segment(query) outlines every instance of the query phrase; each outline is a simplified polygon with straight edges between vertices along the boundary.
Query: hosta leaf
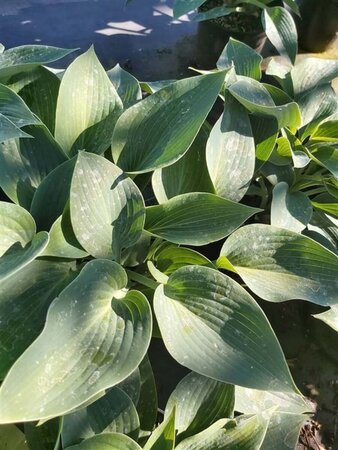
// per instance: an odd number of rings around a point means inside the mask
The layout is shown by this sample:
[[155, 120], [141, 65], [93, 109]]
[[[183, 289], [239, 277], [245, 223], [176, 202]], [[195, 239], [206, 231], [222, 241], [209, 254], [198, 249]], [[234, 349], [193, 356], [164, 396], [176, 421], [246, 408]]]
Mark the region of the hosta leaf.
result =
[[263, 58], [257, 52], [247, 45], [231, 37], [222, 52], [217, 62], [217, 68], [221, 70], [225, 69], [229, 69], [234, 66], [237, 75], [241, 75], [253, 78], [260, 81], [261, 75], [261, 70], [260, 65]]
[[337, 110], [338, 104], [338, 99], [330, 84], [319, 86], [301, 96], [298, 102], [301, 111], [302, 119], [302, 127], [302, 140], [314, 132], [320, 122], [330, 116]]
[[104, 434], [97, 435], [85, 440], [80, 444], [73, 446], [69, 447], [65, 450], [142, 450], [140, 446], [137, 443], [127, 436], [117, 433], [102, 433]]
[[256, 224], [243, 227], [231, 235], [222, 247], [221, 254], [227, 257], [238, 273], [248, 286], [255, 294], [268, 301], [277, 302], [293, 299], [301, 299], [322, 305], [334, 304], [338, 302], [337, 282], [338, 272], [338, 257], [333, 253], [311, 239], [289, 230], [261, 224]]
[[152, 177], [152, 187], [158, 202], [162, 203], [178, 195], [190, 192], [206, 192], [215, 193], [213, 185], [206, 164], [205, 149], [210, 130], [210, 125], [204, 125], [199, 132], [191, 146], [184, 156], [175, 163], [162, 169], [155, 170]]
[[253, 136], [248, 113], [244, 107], [227, 91], [225, 97], [224, 112], [213, 127], [208, 140], [206, 150], [206, 156], [207, 166], [217, 195], [237, 202], [240, 201], [248, 189], [254, 173], [255, 165], [255, 144]]
[[[97, 153], [101, 153], [109, 146], [113, 128], [118, 116], [122, 110], [122, 103], [114, 87], [96, 56], [94, 51], [91, 47], [87, 52], [77, 58], [68, 68], [63, 76], [60, 87], [56, 113], [55, 137], [66, 153], [76, 154], [76, 150], [81, 149]], [[76, 147], [72, 145], [77, 141]]]
[[141, 383], [139, 397], [136, 403], [137, 411], [139, 415], [140, 423], [141, 430], [150, 432], [153, 431], [155, 423], [157, 419], [158, 407], [158, 403], [156, 386], [154, 374], [147, 354], [140, 364], [138, 370], [139, 370], [140, 382]]
[[175, 406], [176, 410], [176, 429], [178, 433], [180, 441], [205, 429], [221, 418], [230, 418], [233, 416], [234, 398], [234, 386], [217, 381], [203, 376], [193, 372], [191, 372], [179, 383], [171, 395], [166, 406], [165, 415], [167, 415]]
[[25, 131], [35, 139], [25, 138], [8, 140], [0, 145], [0, 185], [6, 194], [12, 201], [21, 205], [29, 210], [32, 199], [37, 188], [46, 176], [55, 168], [66, 160], [66, 158], [61, 149], [48, 130], [44, 125], [25, 126]]
[[109, 78], [113, 84], [118, 94], [122, 101], [124, 109], [128, 108], [142, 99], [142, 92], [138, 80], [128, 72], [121, 68], [118, 63], [114, 68], [108, 71], [107, 74]]
[[72, 272], [73, 268], [71, 264], [41, 260], [37, 260], [32, 262], [22, 269], [12, 277], [6, 280], [1, 282], [0, 291], [0, 315], [2, 319], [0, 323], [0, 339], [1, 343], [0, 352], [0, 379], [3, 379], [10, 368], [15, 361], [37, 337], [40, 333], [44, 325], [48, 308], [50, 304], [61, 291], [74, 277], [76, 272]]
[[17, 427], [11, 424], [9, 425], [4, 425], [0, 426], [0, 434], [1, 450], [29, 450], [24, 433]]
[[252, 215], [260, 211], [258, 209], [239, 204], [212, 194], [204, 193], [190, 193], [180, 195], [171, 199], [163, 204], [146, 208], [146, 216], [145, 229], [153, 235], [160, 237], [174, 243], [192, 245], [204, 245], [222, 239], [233, 231]]
[[144, 203], [142, 195], [133, 181], [123, 174], [122, 170], [104, 158], [90, 153], [81, 152], [78, 156], [71, 185], [70, 202], [71, 221], [77, 240], [88, 253], [96, 257], [120, 259], [121, 249], [135, 245], [142, 233], [145, 213]]
[[330, 82], [338, 76], [338, 61], [334, 59], [329, 60], [329, 59], [316, 58], [310, 57], [312, 58], [305, 58], [295, 65], [291, 72], [294, 95], [298, 97], [303, 94], [310, 91], [316, 87]]
[[36, 231], [35, 223], [31, 215], [23, 208], [14, 204], [5, 202], [0, 202], [0, 257], [14, 244], [18, 242], [23, 246], [32, 240]]
[[296, 25], [290, 13], [283, 7], [264, 8], [262, 19], [265, 32], [268, 38], [280, 55], [285, 56], [290, 59], [291, 63], [294, 65], [298, 47], [297, 42], [298, 39]]
[[60, 434], [60, 419], [56, 418], [47, 422], [43, 424], [39, 424], [30, 422], [24, 424], [24, 429], [27, 442], [29, 450], [55, 450], [56, 444]]
[[259, 416], [242, 416], [234, 420], [220, 420], [210, 427], [194, 436], [186, 439], [179, 444], [176, 448], [178, 450], [258, 450], [266, 433], [267, 421]]
[[217, 72], [212, 74], [193, 77], [175, 82], [161, 89], [124, 112], [117, 122], [114, 132], [112, 147], [112, 154], [117, 165], [126, 172], [139, 173], [147, 172], [172, 164], [185, 154], [192, 143], [205, 120], [217, 97], [224, 81], [224, 72]]
[[154, 308], [164, 342], [170, 354], [181, 364], [198, 373], [220, 381], [260, 389], [284, 391], [293, 391], [295, 388], [280, 346], [267, 319], [255, 301], [242, 287], [229, 277], [213, 269], [199, 266], [188, 266], [178, 270], [171, 275], [166, 285], [161, 285], [156, 289], [154, 299]]
[[321, 141], [328, 142], [338, 142], [338, 120], [327, 120], [329, 121], [324, 121], [315, 131], [311, 136], [311, 140]]
[[310, 417], [302, 414], [282, 413], [274, 413], [270, 418], [266, 434], [263, 442], [259, 450], [286, 450], [295, 449], [297, 445], [301, 428]]
[[315, 411], [314, 403], [312, 403], [303, 396], [293, 393], [278, 392], [266, 391], [251, 389], [239, 386], [236, 386], [235, 391], [235, 411], [247, 414], [259, 414], [265, 411], [287, 412], [297, 414], [313, 412]]
[[0, 423], [46, 419], [65, 414], [93, 398], [99, 393], [123, 380], [137, 367], [146, 352], [151, 337], [151, 315], [150, 308], [144, 296], [136, 291], [130, 291], [122, 298], [127, 281], [126, 274], [119, 264], [106, 260], [95, 260], [88, 263], [82, 270], [79, 276], [54, 300], [49, 309], [45, 328], [41, 334], [16, 362], [12, 367], [0, 389]]
[[70, 188], [76, 161], [76, 156], [58, 166], [48, 174], [38, 187], [35, 193], [32, 201], [30, 210], [37, 224], [38, 229], [49, 230], [53, 224], [63, 212], [66, 205], [69, 199], [70, 192]]
[[37, 124], [41, 121], [35, 117], [21, 98], [13, 91], [9, 88], [1, 84], [0, 85], [0, 142], [10, 139], [30, 136], [19, 128], [26, 125]]
[[251, 128], [255, 143], [256, 151], [256, 163], [255, 170], [258, 170], [269, 158], [272, 152], [275, 145], [279, 129], [277, 120], [273, 117], [260, 117], [252, 115], [250, 118]]
[[338, 178], [338, 151], [336, 148], [332, 147], [324, 146], [319, 146], [313, 153], [314, 158], [324, 167], [331, 172], [334, 177]]
[[332, 328], [334, 330], [338, 332], [338, 308], [337, 306], [333, 306], [328, 310], [322, 313], [316, 314], [312, 316], [322, 321]]
[[140, 237], [134, 245], [123, 250], [121, 254], [121, 265], [128, 267], [135, 267], [143, 263], [146, 259], [151, 242], [151, 237], [145, 232], [143, 232]]
[[174, 3], [173, 10], [173, 14], [174, 18], [178, 18], [187, 13], [197, 8], [203, 4], [207, 0], [175, 0]]
[[63, 446], [66, 447], [70, 445], [75, 444], [96, 434], [111, 432], [116, 432], [128, 435], [134, 439], [138, 439], [139, 427], [139, 418], [135, 407], [129, 396], [117, 387], [114, 387], [102, 397], [87, 407], [76, 412], [65, 416], [63, 419], [62, 438]]
[[6, 50], [0, 54], [0, 77], [7, 77], [19, 72], [30, 68], [37, 65], [41, 65], [50, 63], [62, 58], [75, 50], [73, 49], [66, 49], [42, 45], [24, 45]]
[[279, 128], [290, 126], [295, 127], [299, 126], [301, 122], [301, 117], [298, 105], [294, 102], [281, 105], [276, 105], [267, 89], [257, 81], [250, 78], [244, 78], [232, 84], [228, 89], [231, 93], [243, 106], [247, 108], [249, 112], [262, 116], [275, 117], [278, 122]]
[[144, 447], [144, 450], [173, 450], [175, 445], [175, 406], [169, 414], [165, 417], [163, 422], [154, 430], [149, 439]]
[[300, 233], [302, 231], [306, 228], [311, 219], [313, 210], [312, 207], [311, 202], [307, 196], [302, 192], [290, 192], [288, 184], [284, 182], [280, 182], [273, 188], [273, 197], [271, 205], [271, 225]]
[[147, 93], [152, 94], [165, 87], [173, 83], [178, 80], [172, 79], [167, 80], [152, 81], [144, 82], [140, 82], [141, 90]]
[[21, 269], [23, 268], [36, 258], [42, 254], [48, 243], [49, 239], [48, 233], [42, 231], [34, 236], [31, 242], [22, 247], [20, 243], [15, 244], [5, 253], [4, 253], [0, 259], [0, 281], [2, 282], [6, 279], [15, 274]]
[[51, 228], [49, 234], [50, 239], [48, 245], [44, 251], [43, 256], [50, 256], [54, 257], [74, 259], [88, 257], [88, 253], [84, 250], [81, 247], [78, 243], [73, 241], [69, 228], [71, 225], [67, 220], [66, 224], [62, 216], [60, 216], [54, 223]]
[[37, 115], [54, 135], [55, 123], [55, 118], [57, 99], [59, 90], [60, 82], [59, 78], [49, 70], [46, 68], [37, 66], [29, 70], [20, 73], [8, 80], [7, 84], [12, 89], [19, 94], [29, 107], [33, 113]]
[[226, 16], [236, 11], [236, 8], [232, 7], [224, 6], [219, 6], [199, 13], [192, 18], [193, 21], [198, 22], [214, 19]]
[[316, 209], [320, 211], [322, 211], [329, 215], [335, 217], [337, 220], [338, 216], [338, 199], [337, 199], [329, 194], [324, 193], [317, 196], [311, 201], [312, 206]]

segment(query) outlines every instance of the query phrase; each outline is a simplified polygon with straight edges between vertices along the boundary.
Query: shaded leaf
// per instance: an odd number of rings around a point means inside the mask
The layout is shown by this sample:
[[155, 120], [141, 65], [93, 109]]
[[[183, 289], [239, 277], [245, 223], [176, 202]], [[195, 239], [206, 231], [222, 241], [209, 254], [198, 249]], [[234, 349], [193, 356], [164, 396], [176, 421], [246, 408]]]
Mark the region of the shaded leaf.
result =
[[25, 436], [23, 432], [18, 429], [15, 425], [11, 424], [9, 425], [4, 425], [0, 426], [0, 434], [1, 450], [29, 450], [27, 445]]
[[85, 440], [80, 444], [73, 446], [67, 448], [67, 450], [141, 450], [141, 447], [137, 443], [127, 436], [117, 433], [106, 433], [97, 435]]
[[140, 86], [138, 80], [132, 75], [126, 71], [118, 64], [113, 68], [106, 73], [113, 84], [118, 94], [122, 101], [124, 109], [128, 108], [142, 99], [142, 94]]
[[173, 450], [175, 445], [175, 406], [169, 414], [165, 417], [163, 422], [154, 430], [144, 447], [144, 450]]
[[36, 423], [29, 422], [24, 424], [24, 429], [27, 442], [29, 450], [55, 450], [56, 445], [60, 432], [60, 420], [61, 419], [57, 418], [40, 425]]

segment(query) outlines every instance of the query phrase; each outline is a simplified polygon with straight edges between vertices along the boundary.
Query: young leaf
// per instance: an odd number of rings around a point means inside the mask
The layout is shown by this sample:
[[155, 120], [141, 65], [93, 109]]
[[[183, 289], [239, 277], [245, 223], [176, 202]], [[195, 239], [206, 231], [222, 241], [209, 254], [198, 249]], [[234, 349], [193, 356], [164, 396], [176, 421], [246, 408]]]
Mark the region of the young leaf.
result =
[[217, 97], [224, 81], [225, 72], [217, 72], [211, 74], [193, 77], [175, 82], [161, 89], [125, 111], [119, 119], [115, 127], [112, 146], [112, 152], [115, 163], [125, 172], [138, 173], [148, 172], [172, 164], [185, 154], [192, 143], [205, 120]]
[[34, 125], [25, 127], [25, 132], [35, 139], [27, 138], [8, 140], [0, 145], [0, 185], [8, 197], [14, 202], [19, 204], [27, 209], [31, 206], [32, 199], [36, 190], [46, 176], [55, 168], [66, 160], [66, 158], [61, 149], [48, 130], [44, 125]]
[[290, 192], [288, 184], [284, 182], [280, 182], [273, 188], [273, 196], [271, 206], [271, 225], [300, 233], [306, 228], [311, 219], [313, 211], [311, 202], [307, 196], [302, 192]]
[[190, 192], [206, 192], [215, 193], [215, 191], [206, 164], [205, 148], [210, 131], [210, 126], [205, 124], [202, 127], [188, 151], [175, 163], [162, 169], [155, 170], [152, 177], [152, 185], [154, 193], [158, 202], [162, 203], [178, 195]]
[[259, 389], [291, 392], [296, 389], [293, 382], [282, 351], [271, 327], [264, 314], [255, 301], [242, 287], [229, 277], [213, 269], [199, 266], [188, 266], [178, 270], [171, 275], [166, 285], [161, 285], [156, 289], [154, 299], [154, 308], [164, 342], [170, 354], [181, 364], [198, 373], [223, 382]]
[[255, 79], [259, 81], [261, 77], [261, 70], [260, 66], [263, 59], [257, 52], [247, 45], [232, 38], [231, 37], [222, 52], [217, 62], [217, 68], [220, 70], [229, 69], [234, 66], [237, 75], [241, 75]]
[[326, 142], [337, 142], [338, 140], [338, 120], [328, 120], [319, 125], [317, 129], [315, 131], [311, 136], [311, 140], [321, 141]]
[[260, 416], [241, 416], [235, 420], [220, 420], [210, 427], [194, 436], [186, 439], [179, 444], [176, 448], [178, 450], [256, 450], [260, 448], [265, 435], [268, 421]]
[[102, 433], [104, 434], [97, 435], [85, 440], [79, 444], [74, 446], [69, 447], [65, 450], [142, 450], [140, 446], [137, 443], [127, 436], [117, 433]]
[[225, 95], [224, 112], [213, 127], [208, 140], [206, 150], [206, 160], [211, 179], [215, 188], [216, 194], [227, 199], [238, 202], [242, 199], [248, 189], [254, 173], [255, 165], [255, 144], [253, 136], [248, 113], [244, 107], [226, 90]]
[[279, 302], [294, 299], [301, 299], [325, 306], [338, 303], [337, 283], [338, 275], [338, 256], [333, 253], [311, 239], [289, 230], [261, 224], [253, 224], [241, 228], [232, 234], [223, 245], [221, 255], [227, 257], [238, 273], [252, 291], [263, 299], [273, 302]]
[[66, 49], [42, 45], [25, 45], [16, 47], [6, 50], [0, 54], [0, 77], [8, 77], [20, 72], [21, 71], [26, 70], [38, 65], [42, 65], [50, 63], [60, 59], [74, 51], [74, 49]]
[[146, 299], [139, 291], [129, 291], [126, 295], [124, 289], [128, 280], [125, 272], [117, 263], [106, 260], [95, 260], [88, 263], [82, 270], [80, 274], [54, 301], [49, 308], [46, 324], [42, 333], [13, 365], [0, 389], [0, 423], [6, 423], [47, 419], [68, 413], [110, 387], [120, 382], [135, 370], [145, 354], [150, 341], [152, 324], [150, 307]]
[[6, 280], [1, 282], [0, 291], [0, 316], [2, 319], [0, 323], [0, 339], [2, 343], [0, 350], [0, 379], [3, 379], [14, 362], [38, 336], [42, 330], [44, 325], [48, 308], [51, 303], [55, 298], [74, 277], [76, 273], [72, 271], [73, 267], [70, 263], [64, 263], [42, 260], [37, 260], [32, 262], [10, 277]]
[[72, 224], [76, 238], [85, 250], [90, 254], [98, 258], [119, 259], [123, 248], [127, 248], [135, 244], [140, 237], [143, 229], [145, 212], [143, 197], [135, 183], [122, 172], [117, 166], [100, 156], [84, 152], [81, 152], [78, 156], [75, 167], [70, 190], [70, 211]]
[[173, 450], [175, 445], [175, 406], [167, 416], [161, 424], [155, 429], [144, 447], [144, 450]]
[[23, 208], [15, 204], [4, 202], [0, 202], [0, 257], [14, 244], [18, 242], [23, 246], [32, 240], [36, 231], [35, 223], [31, 215]]
[[196, 245], [204, 245], [222, 239], [233, 231], [254, 214], [261, 210], [254, 208], [239, 204], [212, 194], [197, 192], [179, 195], [160, 205], [146, 208], [146, 216], [145, 229], [153, 235], [177, 244]]
[[268, 38], [280, 55], [285, 56], [294, 64], [296, 58], [298, 46], [298, 39], [296, 25], [290, 13], [283, 7], [264, 8], [262, 19], [265, 32]]
[[169, 398], [165, 412], [166, 417], [175, 406], [176, 410], [176, 429], [178, 433], [179, 441], [200, 432], [208, 427], [221, 418], [230, 418], [233, 416], [234, 398], [234, 386], [217, 381], [203, 376], [193, 372], [191, 372], [179, 383]]
[[[94, 51], [91, 47], [87, 52], [77, 58], [68, 68], [63, 76], [60, 87], [56, 113], [55, 137], [67, 154], [76, 154], [76, 150], [83, 149], [96, 153], [101, 153], [109, 147], [113, 128], [118, 116], [122, 111], [122, 103], [114, 87], [96, 56]], [[77, 147], [73, 146], [77, 140]]]

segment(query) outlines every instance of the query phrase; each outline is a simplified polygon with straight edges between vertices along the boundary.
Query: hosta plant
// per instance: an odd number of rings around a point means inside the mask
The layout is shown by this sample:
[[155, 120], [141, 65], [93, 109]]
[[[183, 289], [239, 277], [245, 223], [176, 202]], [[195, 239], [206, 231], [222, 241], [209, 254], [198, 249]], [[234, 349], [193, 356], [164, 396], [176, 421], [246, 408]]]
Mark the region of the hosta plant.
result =
[[[273, 59], [268, 71], [274, 84], [261, 83], [261, 57], [245, 45], [232, 39], [226, 46], [214, 71], [177, 81], [142, 84], [118, 65], [106, 72], [91, 49], [76, 58], [66, 71], [57, 75], [44, 66], [67, 54], [66, 50], [40, 46], [27, 46], [1, 51], [0, 60], [0, 184], [2, 191], [0, 206], [0, 442], [14, 450], [122, 450], [290, 449], [296, 446], [300, 430], [313, 412], [313, 405], [301, 395], [292, 378], [284, 354], [258, 299], [274, 302], [301, 299], [324, 307], [316, 317], [338, 330], [337, 183], [337, 98], [329, 82], [338, 75], [337, 61], [308, 59], [290, 68]], [[151, 339], [161, 339], [174, 360], [192, 371], [174, 389], [162, 414], [158, 412], [155, 383], [147, 353]], [[215, 118], [214, 104], [222, 105], [223, 113]]]

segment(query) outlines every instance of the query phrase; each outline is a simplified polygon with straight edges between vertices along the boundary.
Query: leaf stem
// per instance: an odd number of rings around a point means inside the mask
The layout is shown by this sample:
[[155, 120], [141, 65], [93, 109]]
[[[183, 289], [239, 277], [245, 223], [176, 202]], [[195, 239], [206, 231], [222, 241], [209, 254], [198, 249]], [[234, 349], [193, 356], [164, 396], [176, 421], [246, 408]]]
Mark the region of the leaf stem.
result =
[[136, 272], [130, 270], [126, 270], [127, 273], [130, 280], [135, 281], [145, 286], [155, 290], [159, 285], [160, 283], [157, 282], [143, 275]]

